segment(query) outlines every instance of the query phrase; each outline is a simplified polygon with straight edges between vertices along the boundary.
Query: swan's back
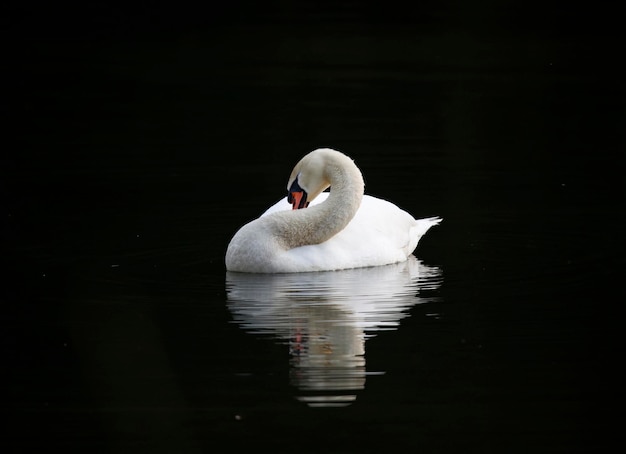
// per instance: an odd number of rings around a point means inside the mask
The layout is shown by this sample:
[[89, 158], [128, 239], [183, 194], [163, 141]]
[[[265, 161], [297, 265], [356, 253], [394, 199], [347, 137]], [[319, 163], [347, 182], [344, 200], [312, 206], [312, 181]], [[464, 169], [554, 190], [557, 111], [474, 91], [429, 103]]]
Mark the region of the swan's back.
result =
[[[414, 219], [411, 215], [390, 202], [370, 196], [364, 196], [356, 215], [344, 229], [328, 240], [320, 244], [300, 246], [281, 253], [280, 262], [283, 272], [295, 272], [343, 269], [382, 265], [404, 261], [415, 249], [420, 239], [427, 230], [440, 222], [441, 218]], [[292, 208], [286, 200], [281, 200], [265, 212], [262, 216], [267, 216], [278, 211], [288, 210]], [[313, 201], [312, 205], [323, 202], [329, 193], [322, 193]]]

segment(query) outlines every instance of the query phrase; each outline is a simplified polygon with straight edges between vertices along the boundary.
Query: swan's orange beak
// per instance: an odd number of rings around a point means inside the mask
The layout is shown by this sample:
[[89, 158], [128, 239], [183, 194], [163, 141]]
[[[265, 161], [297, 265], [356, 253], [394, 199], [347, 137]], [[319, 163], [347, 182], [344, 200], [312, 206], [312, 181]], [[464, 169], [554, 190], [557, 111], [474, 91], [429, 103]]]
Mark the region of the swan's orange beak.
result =
[[308, 207], [309, 203], [306, 199], [307, 199], [307, 195], [305, 191], [298, 191], [296, 192], [290, 192], [288, 197], [288, 201], [292, 204], [292, 209], [294, 210]]
[[292, 204], [292, 209], [294, 210], [308, 207], [309, 203], [307, 200], [308, 194], [299, 184], [297, 177], [289, 189], [288, 194], [288, 202]]

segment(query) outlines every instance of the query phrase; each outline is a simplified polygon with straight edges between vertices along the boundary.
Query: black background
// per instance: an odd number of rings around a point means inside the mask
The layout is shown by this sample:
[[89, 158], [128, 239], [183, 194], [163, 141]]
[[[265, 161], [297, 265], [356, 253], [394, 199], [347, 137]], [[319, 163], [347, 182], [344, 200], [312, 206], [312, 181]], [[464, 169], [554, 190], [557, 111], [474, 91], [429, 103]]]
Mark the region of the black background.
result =
[[[419, 2], [346, 2], [230, 2], [211, 4], [5, 3], [2, 21], [4, 99], [2, 103], [4, 142], [0, 163], [3, 243], [2, 339], [7, 398], [3, 405], [12, 420], [4, 440], [13, 450], [58, 446], [95, 451], [209, 449], [215, 440], [230, 440], [235, 450], [269, 445], [283, 451], [325, 432], [340, 453], [402, 443], [429, 451], [581, 452], [608, 445], [614, 427], [605, 406], [614, 400], [623, 260], [624, 156], [623, 10], [614, 4], [577, 5], [564, 2]], [[448, 314], [447, 324], [433, 328], [416, 313], [398, 333], [400, 345], [417, 345], [407, 360], [400, 347], [371, 343], [368, 360], [384, 369], [404, 371], [393, 386], [373, 383], [374, 405], [329, 414], [303, 413], [283, 402], [285, 391], [270, 380], [242, 387], [222, 378], [248, 356], [223, 307], [223, 253], [235, 229], [283, 195], [283, 182], [299, 156], [319, 146], [332, 146], [355, 158], [365, 176], [368, 192], [390, 199], [416, 216], [442, 215], [446, 221], [421, 244], [418, 255], [445, 270], [439, 310]], [[110, 379], [88, 359], [94, 352], [90, 330], [123, 351], [150, 338], [144, 316], [166, 334], [165, 355], [174, 359], [174, 386]], [[166, 411], [137, 390], [163, 387], [186, 395], [190, 410]], [[276, 400], [275, 407], [254, 406], [245, 430], [227, 417], [246, 401], [262, 402], [260, 389]], [[187, 352], [226, 340], [233, 343], [230, 350], [213, 354], [204, 369], [191, 366], [200, 360]], [[266, 345], [254, 351], [271, 364], [252, 366], [260, 371], [281, 370], [274, 351]], [[109, 424], [116, 411], [139, 415], [133, 430]], [[132, 309], [75, 302], [121, 298], [130, 297]], [[111, 312], [120, 318], [107, 338], [101, 320]], [[414, 385], [431, 392], [421, 400], [400, 394]], [[200, 374], [211, 375], [212, 394], [201, 393]], [[330, 452], [322, 436], [308, 448]], [[419, 383], [411, 385], [412, 365], [420, 363]], [[175, 441], [167, 439], [172, 426], [183, 427]], [[417, 407], [429, 409], [431, 416], [415, 415]], [[131, 377], [143, 377], [141, 362]], [[162, 399], [178, 403], [176, 392]]]

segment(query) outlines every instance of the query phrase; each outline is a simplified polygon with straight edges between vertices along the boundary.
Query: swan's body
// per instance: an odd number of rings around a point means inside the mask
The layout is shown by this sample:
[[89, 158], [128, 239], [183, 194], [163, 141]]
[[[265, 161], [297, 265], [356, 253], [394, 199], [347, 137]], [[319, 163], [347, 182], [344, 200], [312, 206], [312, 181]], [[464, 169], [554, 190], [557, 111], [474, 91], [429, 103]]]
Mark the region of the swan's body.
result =
[[[420, 238], [430, 227], [439, 223], [441, 218], [432, 218], [416, 220], [409, 214], [391, 203], [371, 196], [363, 196], [364, 185], [361, 173], [351, 159], [339, 152], [329, 149], [318, 149], [305, 156], [294, 168], [288, 184], [291, 205], [285, 200], [281, 200], [269, 209], [259, 218], [245, 225], [235, 234], [228, 247], [226, 255], [226, 268], [231, 271], [267, 273], [323, 271], [383, 265], [404, 261], [415, 249]], [[330, 193], [322, 193], [328, 186], [332, 186]]]

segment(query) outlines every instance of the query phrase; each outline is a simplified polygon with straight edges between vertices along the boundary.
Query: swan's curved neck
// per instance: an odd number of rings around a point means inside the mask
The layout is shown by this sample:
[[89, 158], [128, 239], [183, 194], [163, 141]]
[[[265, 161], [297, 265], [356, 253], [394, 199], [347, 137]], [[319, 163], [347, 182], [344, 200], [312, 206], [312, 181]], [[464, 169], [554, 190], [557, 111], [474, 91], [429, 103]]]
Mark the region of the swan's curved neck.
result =
[[358, 210], [364, 193], [364, 182], [360, 171], [351, 159], [344, 155], [337, 153], [328, 158], [325, 164], [324, 172], [330, 184], [330, 193], [327, 199], [323, 203], [307, 208], [284, 213], [285, 217], [280, 230], [280, 236], [284, 243], [284, 247], [288, 249], [305, 245], [321, 243], [329, 239], [346, 227]]

